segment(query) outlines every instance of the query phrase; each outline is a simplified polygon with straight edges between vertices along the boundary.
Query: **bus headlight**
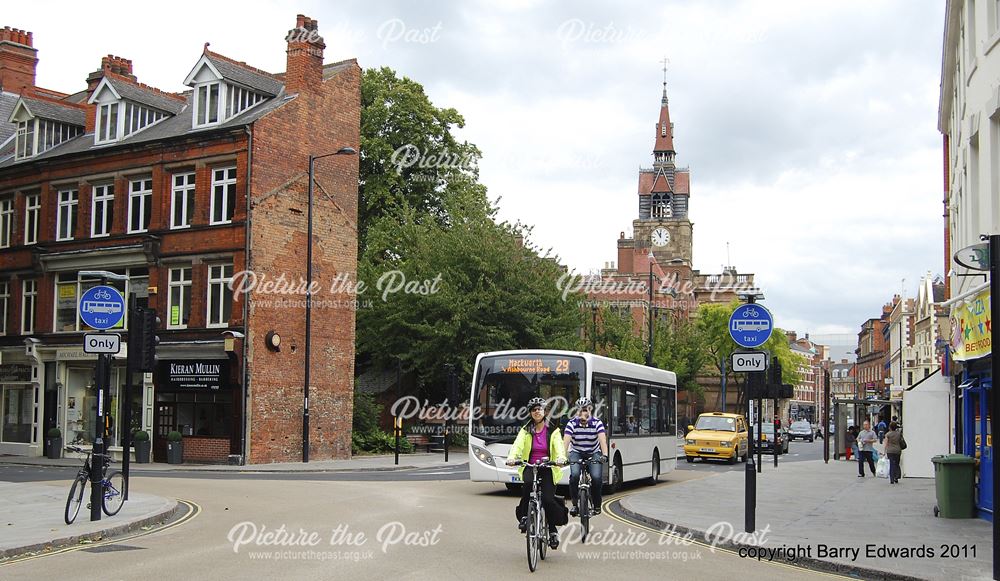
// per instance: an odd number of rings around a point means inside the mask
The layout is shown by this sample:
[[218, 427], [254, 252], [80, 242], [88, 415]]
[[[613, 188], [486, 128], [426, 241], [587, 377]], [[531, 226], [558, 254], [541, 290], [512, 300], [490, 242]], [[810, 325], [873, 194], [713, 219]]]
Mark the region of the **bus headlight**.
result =
[[490, 452], [483, 448], [473, 445], [472, 447], [474, 455], [482, 462], [486, 464], [491, 466], [495, 466], [495, 463], [493, 455]]

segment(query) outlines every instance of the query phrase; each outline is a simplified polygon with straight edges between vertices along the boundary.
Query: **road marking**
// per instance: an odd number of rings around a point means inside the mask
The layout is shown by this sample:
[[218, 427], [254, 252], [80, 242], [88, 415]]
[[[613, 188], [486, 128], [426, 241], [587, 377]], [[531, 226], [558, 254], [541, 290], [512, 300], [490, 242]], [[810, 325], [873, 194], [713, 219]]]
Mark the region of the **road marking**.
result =
[[[605, 500], [602, 504], [602, 513], [624, 524], [658, 534], [664, 537], [670, 537], [689, 544], [698, 545], [709, 549], [713, 552], [721, 552], [728, 553], [739, 558], [737, 551], [712, 545], [708, 543], [692, 539], [685, 539], [685, 536], [678, 533], [660, 530], [644, 524], [637, 523], [622, 517], [610, 510], [611, 504], [639, 492], [633, 492], [626, 494], [620, 494]], [[765, 564], [800, 571], [805, 570], [820, 575], [836, 579], [856, 579], [856, 577], [835, 574], [824, 571], [772, 561], [757, 561]]]
[[0, 566], [23, 562], [65, 553], [98, 547], [111, 544], [118, 544], [125, 541], [142, 537], [168, 530], [186, 523], [200, 515], [202, 508], [192, 501], [178, 499], [178, 504], [188, 507], [188, 512], [177, 520], [164, 526], [142, 531], [125, 536], [113, 537], [94, 542], [69, 546], [42, 553], [32, 554], [16, 557], [0, 562]]

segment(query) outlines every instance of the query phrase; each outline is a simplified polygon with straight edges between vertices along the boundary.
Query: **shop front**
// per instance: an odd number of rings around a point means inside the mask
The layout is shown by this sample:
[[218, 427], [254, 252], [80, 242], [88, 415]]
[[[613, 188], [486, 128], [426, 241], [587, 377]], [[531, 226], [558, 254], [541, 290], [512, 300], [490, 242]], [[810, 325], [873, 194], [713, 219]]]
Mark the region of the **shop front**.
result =
[[160, 359], [155, 376], [155, 414], [153, 436], [154, 461], [165, 462], [169, 432], [180, 432], [182, 439], [184, 462], [207, 463], [228, 463], [230, 455], [240, 455], [241, 411], [238, 382], [231, 374], [234, 367], [227, 357], [211, 359]]
[[949, 321], [952, 334], [950, 347], [952, 359], [958, 364], [954, 378], [957, 401], [955, 439], [956, 451], [975, 458], [977, 468], [976, 505], [980, 518], [992, 521], [994, 504], [993, 491], [993, 453], [990, 412], [992, 400], [990, 292], [988, 286], [952, 303]]
[[41, 455], [38, 449], [39, 440], [43, 437], [38, 432], [38, 420], [39, 408], [37, 383], [33, 381], [33, 366], [27, 359], [19, 359], [13, 362], [8, 355], [0, 366], [0, 404], [2, 404], [2, 426], [0, 426], [0, 453], [30, 456]]

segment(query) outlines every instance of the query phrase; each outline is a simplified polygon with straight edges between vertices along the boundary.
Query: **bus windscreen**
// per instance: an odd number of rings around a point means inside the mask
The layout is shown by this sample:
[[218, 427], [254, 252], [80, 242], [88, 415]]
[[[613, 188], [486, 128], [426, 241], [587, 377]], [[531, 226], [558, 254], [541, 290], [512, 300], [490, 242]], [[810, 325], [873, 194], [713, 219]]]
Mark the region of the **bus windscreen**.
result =
[[585, 387], [585, 363], [581, 357], [542, 355], [518, 354], [514, 356], [492, 356], [482, 358], [477, 369], [472, 402], [472, 422], [471, 435], [484, 439], [488, 443], [513, 443], [519, 429], [528, 421], [527, 402], [536, 396], [544, 398], [548, 401], [550, 416], [558, 420], [560, 424], [577, 399], [583, 395]]

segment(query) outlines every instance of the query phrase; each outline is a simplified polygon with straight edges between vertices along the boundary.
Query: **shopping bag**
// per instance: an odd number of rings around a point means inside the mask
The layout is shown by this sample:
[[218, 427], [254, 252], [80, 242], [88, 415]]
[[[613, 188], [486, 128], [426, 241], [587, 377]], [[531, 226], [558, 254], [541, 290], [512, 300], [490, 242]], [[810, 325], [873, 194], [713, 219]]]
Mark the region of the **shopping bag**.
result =
[[888, 478], [889, 474], [889, 463], [887, 457], [881, 456], [876, 464], [876, 476], [880, 478]]

